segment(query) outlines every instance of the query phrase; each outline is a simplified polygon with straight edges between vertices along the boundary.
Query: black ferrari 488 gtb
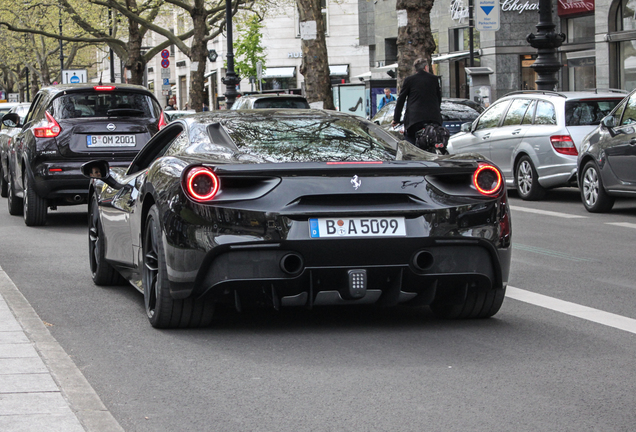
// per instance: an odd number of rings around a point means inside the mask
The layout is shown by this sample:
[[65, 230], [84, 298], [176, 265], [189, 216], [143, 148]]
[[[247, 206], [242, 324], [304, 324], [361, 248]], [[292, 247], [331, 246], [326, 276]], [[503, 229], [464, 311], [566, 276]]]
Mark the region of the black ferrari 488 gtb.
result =
[[144, 294], [147, 315], [152, 326], [160, 328], [205, 326], [211, 322], [215, 303], [226, 302], [240, 310], [250, 306], [288, 307], [359, 304], [390, 306], [399, 304], [428, 305], [437, 316], [448, 318], [485, 318], [494, 315], [502, 305], [508, 279], [511, 255], [511, 222], [505, 187], [500, 170], [478, 155], [436, 156], [392, 137], [376, 125], [353, 115], [319, 110], [260, 110], [203, 113], [174, 121], [155, 135], [139, 153], [128, 169], [110, 167], [106, 161], [91, 161], [83, 166], [84, 175], [96, 177], [90, 185], [89, 224], [90, 268], [96, 285], [109, 285], [128, 281]]

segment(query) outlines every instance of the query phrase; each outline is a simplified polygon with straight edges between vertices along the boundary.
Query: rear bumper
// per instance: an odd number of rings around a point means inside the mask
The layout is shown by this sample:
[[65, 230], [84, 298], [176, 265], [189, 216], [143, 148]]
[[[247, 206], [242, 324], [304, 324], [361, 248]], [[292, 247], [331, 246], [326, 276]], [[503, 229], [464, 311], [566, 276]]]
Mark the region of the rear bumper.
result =
[[[87, 160], [80, 161], [47, 161], [38, 163], [33, 169], [31, 174], [34, 181], [34, 187], [37, 194], [41, 197], [49, 201], [50, 204], [64, 205], [65, 204], [79, 204], [86, 201], [88, 193], [90, 180], [82, 175], [80, 168]], [[128, 167], [131, 161], [116, 161], [109, 162], [111, 167]]]
[[[235, 301], [238, 296], [244, 304], [272, 303], [284, 306], [306, 306], [353, 303], [376, 303], [388, 306], [406, 302], [429, 304], [440, 290], [450, 292], [469, 288], [484, 291], [503, 288], [507, 285], [510, 263], [510, 248], [496, 249], [490, 242], [476, 239], [447, 239], [413, 238], [396, 240], [380, 239], [339, 240], [335, 239], [288, 241], [271, 244], [246, 244], [216, 248], [206, 255], [193, 290], [172, 293], [178, 297], [193, 295], [197, 297], [209, 296], [218, 301]], [[349, 291], [348, 274], [350, 270], [366, 270], [368, 287], [365, 297], [352, 299]]]

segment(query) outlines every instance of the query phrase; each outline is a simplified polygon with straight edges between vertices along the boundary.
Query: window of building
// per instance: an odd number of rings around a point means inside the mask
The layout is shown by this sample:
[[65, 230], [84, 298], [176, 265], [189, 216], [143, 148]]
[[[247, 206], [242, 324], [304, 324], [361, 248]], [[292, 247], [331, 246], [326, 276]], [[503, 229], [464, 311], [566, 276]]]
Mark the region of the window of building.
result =
[[618, 42], [618, 56], [617, 60], [618, 64], [616, 69], [619, 76], [619, 84], [621, 89], [628, 89], [630, 90], [636, 88], [636, 40]]
[[595, 32], [595, 19], [594, 15], [588, 15], [579, 17], [571, 18], [566, 19], [567, 37], [567, 43], [575, 43], [594, 42]]
[[635, 6], [633, 2], [629, 0], [620, 0], [617, 6], [616, 12], [615, 23], [615, 31], [627, 31], [636, 29], [636, 10]]
[[567, 65], [567, 69], [569, 85], [569, 90], [579, 91], [582, 90], [596, 88], [596, 72], [595, 57], [585, 57], [583, 58], [576, 58], [572, 59], [568, 58]]
[[[470, 50], [470, 34], [469, 27], [463, 27], [461, 28], [455, 28], [449, 29], [450, 52], [465, 51]], [[479, 49], [480, 45], [480, 39], [478, 31], [473, 31], [473, 49], [475, 50]]]
[[536, 83], [537, 75], [535, 71], [531, 67], [536, 60], [536, 55], [522, 55], [521, 58], [521, 90], [537, 90]]
[[397, 38], [387, 38], [384, 40], [385, 44], [385, 64], [389, 64], [396, 63], [397, 61], [398, 50], [397, 47]]

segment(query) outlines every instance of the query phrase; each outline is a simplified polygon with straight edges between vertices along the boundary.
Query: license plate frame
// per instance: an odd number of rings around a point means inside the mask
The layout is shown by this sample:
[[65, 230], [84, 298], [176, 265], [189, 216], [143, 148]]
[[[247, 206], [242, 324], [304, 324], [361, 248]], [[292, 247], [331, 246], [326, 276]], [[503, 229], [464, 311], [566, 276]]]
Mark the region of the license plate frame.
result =
[[88, 148], [101, 148], [124, 147], [136, 147], [136, 136], [133, 134], [108, 134], [106, 135], [86, 135], [86, 143]]
[[311, 238], [362, 238], [385, 237], [406, 237], [406, 223], [404, 217], [343, 217], [341, 218], [309, 218], [309, 233]]

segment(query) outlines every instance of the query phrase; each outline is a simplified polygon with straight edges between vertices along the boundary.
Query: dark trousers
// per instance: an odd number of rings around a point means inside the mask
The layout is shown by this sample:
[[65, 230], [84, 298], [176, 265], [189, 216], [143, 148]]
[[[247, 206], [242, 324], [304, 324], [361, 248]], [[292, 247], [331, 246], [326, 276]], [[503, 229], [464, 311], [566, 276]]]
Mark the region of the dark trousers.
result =
[[406, 140], [415, 145], [416, 143], [416, 133], [423, 128], [429, 123], [425, 122], [419, 122], [414, 124], [407, 129], [406, 130], [404, 135]]

